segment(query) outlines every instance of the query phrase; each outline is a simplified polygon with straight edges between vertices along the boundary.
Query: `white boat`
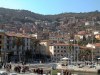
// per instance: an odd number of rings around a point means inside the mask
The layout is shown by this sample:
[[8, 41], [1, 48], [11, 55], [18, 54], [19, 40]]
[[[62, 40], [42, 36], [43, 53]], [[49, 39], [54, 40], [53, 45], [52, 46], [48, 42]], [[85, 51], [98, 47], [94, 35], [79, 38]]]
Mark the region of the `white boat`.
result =
[[0, 75], [7, 75], [9, 74], [5, 71], [0, 71]]
[[77, 74], [70, 74], [73, 75], [79, 75]]
[[8, 75], [17, 75], [17, 73], [11, 73]]

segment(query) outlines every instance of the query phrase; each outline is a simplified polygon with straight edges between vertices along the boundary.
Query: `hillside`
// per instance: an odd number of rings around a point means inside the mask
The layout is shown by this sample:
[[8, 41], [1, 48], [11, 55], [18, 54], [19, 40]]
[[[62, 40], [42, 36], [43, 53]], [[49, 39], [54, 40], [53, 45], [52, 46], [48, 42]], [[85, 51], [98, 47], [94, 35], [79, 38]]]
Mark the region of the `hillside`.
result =
[[[55, 15], [45, 15], [39, 14], [26, 10], [16, 10], [12, 9], [0, 8], [0, 28], [8, 31], [13, 31], [18, 32], [24, 30], [26, 31], [24, 32], [34, 32], [46, 30], [53, 31], [57, 31], [59, 30], [64, 32], [68, 32], [69, 30], [75, 32], [76, 32], [76, 29], [83, 30], [84, 30], [85, 27], [84, 26], [86, 21], [90, 22], [90, 21], [95, 23], [95, 27], [97, 29], [98, 29], [98, 25], [100, 26], [99, 22], [100, 20], [100, 12], [98, 11], [83, 13], [63, 13]], [[94, 29], [94, 26], [92, 26], [93, 27]]]

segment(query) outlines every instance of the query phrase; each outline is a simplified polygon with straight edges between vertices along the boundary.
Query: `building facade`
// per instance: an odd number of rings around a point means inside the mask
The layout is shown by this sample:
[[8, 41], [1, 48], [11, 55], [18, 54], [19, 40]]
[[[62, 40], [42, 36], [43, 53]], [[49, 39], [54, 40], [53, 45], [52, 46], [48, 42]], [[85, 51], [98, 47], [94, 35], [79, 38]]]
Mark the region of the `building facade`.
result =
[[14, 61], [15, 62], [24, 60], [25, 53], [27, 50], [31, 50], [31, 49], [30, 45], [31, 47], [30, 42], [31, 40], [29, 35], [25, 34], [10, 32], [2, 32], [4, 33], [0, 32], [0, 50], [2, 55], [0, 56], [4, 58], [2, 58], [3, 60], [3, 62], [7, 62]]
[[69, 57], [69, 49], [67, 48], [69, 48], [67, 44], [53, 44], [49, 46], [49, 49], [51, 53], [51, 61], [54, 62], [59, 62], [61, 58], [66, 57], [70, 58]]
[[75, 44], [53, 44], [49, 46], [49, 49], [51, 53], [51, 58], [52, 62], [59, 62], [62, 58], [66, 57], [67, 58], [71, 61], [78, 61], [79, 47], [79, 45]]

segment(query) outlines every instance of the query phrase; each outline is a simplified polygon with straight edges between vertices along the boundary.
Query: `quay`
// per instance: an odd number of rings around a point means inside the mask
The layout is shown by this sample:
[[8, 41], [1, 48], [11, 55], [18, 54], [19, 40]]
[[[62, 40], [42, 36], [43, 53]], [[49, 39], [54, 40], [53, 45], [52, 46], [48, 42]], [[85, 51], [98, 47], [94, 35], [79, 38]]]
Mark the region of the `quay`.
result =
[[[100, 65], [96, 65], [96, 67], [91, 67], [88, 65], [86, 65], [83, 67], [84, 66], [80, 67], [77, 65], [72, 65], [62, 66], [58, 64], [60, 63], [48, 63], [34, 64], [27, 64], [24, 66], [28, 66], [31, 71], [32, 72], [28, 71], [30, 72], [21, 73], [23, 72], [18, 73], [14, 71], [14, 67], [18, 65], [22, 66], [22, 64], [13, 64], [12, 62], [12, 70], [8, 73], [13, 73], [13, 72], [17, 74], [18, 75], [40, 75], [35, 73], [34, 74], [33, 70], [39, 68], [41, 69], [42, 67], [44, 74], [45, 75], [45, 74], [50, 75], [53, 75], [53, 73], [52, 73], [54, 69], [56, 70], [57, 70], [56, 74], [59, 73], [64, 72], [66, 70], [72, 73], [74, 72], [78, 72], [91, 73], [98, 73], [99, 72], [100, 74]], [[1, 69], [0, 70], [0, 71], [4, 70], [7, 71], [3, 68]], [[55, 65], [56, 65], [55, 68], [52, 67]], [[47, 73], [48, 73], [49, 74], [47, 74]]]
[[59, 69], [66, 70], [66, 69], [72, 72], [81, 72], [94, 73], [100, 73], [100, 65], [96, 65], [95, 67], [91, 67], [87, 65], [83, 67], [76, 66], [72, 65], [64, 66], [58, 65], [56, 69]]

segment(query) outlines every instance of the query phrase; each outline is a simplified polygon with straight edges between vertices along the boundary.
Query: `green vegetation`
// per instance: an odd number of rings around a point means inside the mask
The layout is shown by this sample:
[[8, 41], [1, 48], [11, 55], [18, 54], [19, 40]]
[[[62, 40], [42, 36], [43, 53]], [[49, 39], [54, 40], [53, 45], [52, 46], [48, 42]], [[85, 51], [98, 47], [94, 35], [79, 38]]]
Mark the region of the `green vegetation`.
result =
[[52, 70], [52, 75], [57, 75], [58, 70]]

